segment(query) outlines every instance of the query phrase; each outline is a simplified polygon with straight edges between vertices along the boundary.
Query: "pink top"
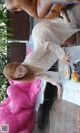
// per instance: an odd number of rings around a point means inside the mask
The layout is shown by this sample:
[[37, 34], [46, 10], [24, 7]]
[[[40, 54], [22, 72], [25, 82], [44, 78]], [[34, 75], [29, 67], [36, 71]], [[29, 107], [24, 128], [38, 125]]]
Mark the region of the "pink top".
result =
[[35, 123], [35, 105], [37, 96], [40, 91], [40, 87], [39, 86], [41, 81], [38, 79], [35, 80], [31, 82], [24, 82], [10, 81], [10, 85], [11, 84], [7, 89], [7, 92], [8, 98], [7, 98], [3, 101], [4, 102], [0, 104], [0, 125], [3, 124], [8, 124], [9, 126], [9, 132], [7, 133], [31, 133], [32, 129], [33, 130]]

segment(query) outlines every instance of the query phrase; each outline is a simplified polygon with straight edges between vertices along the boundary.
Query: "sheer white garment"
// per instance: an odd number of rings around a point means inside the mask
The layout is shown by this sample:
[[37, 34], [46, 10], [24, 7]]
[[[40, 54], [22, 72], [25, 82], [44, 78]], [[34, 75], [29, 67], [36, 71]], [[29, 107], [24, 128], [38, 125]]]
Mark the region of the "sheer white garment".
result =
[[34, 49], [32, 53], [26, 56], [26, 57], [22, 64], [29, 65], [33, 71], [37, 76], [42, 78], [54, 85], [56, 85], [57, 82], [60, 82], [58, 73], [56, 72], [52, 72], [46, 71], [51, 68], [51, 67], [58, 59], [59, 57], [62, 61], [65, 54], [64, 50], [59, 46], [72, 35], [78, 31], [80, 31], [80, 29], [77, 29], [74, 24], [68, 23], [53, 23], [50, 21], [43, 21], [39, 23], [34, 27], [34, 28], [32, 32], [32, 36], [34, 44]]

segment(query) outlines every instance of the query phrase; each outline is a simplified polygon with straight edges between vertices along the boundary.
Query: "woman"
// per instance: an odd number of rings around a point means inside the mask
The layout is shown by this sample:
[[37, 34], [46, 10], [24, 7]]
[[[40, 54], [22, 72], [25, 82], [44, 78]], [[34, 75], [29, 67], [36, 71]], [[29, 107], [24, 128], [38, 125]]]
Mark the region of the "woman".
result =
[[[58, 0], [44, 0], [46, 1], [42, 0], [5, 0], [5, 4], [7, 9], [11, 11], [17, 11], [22, 9], [23, 10], [27, 12], [30, 16], [41, 19], [42, 18], [47, 19], [51, 19], [59, 16], [60, 13], [65, 7], [68, 3], [66, 2], [80, 2], [80, 0], [62, 0], [64, 1], [60, 0], [62, 1]], [[54, 2], [58, 2], [57, 4]], [[64, 2], [66, 3], [63, 3]]]
[[68, 39], [78, 31], [80, 31], [79, 29], [76, 29], [74, 25], [70, 23], [53, 23], [49, 21], [44, 21], [39, 23], [34, 27], [34, 28], [32, 32], [32, 39], [33, 37], [34, 46], [35, 46], [33, 51], [31, 54], [27, 55], [25, 59], [21, 64], [17, 62], [13, 63], [10, 63], [6, 65], [3, 72], [6, 78], [21, 81], [27, 81], [32, 80], [37, 77], [43, 78], [44, 79], [52, 84], [57, 86], [58, 90], [58, 97], [60, 98], [62, 93], [61, 88], [58, 72], [54, 72], [46, 71], [51, 68], [51, 67], [58, 59], [59, 58], [65, 62], [65, 63], [69, 63], [71, 58], [71, 56], [70, 55], [66, 55], [64, 51], [60, 46], [65, 44], [67, 41], [67, 44], [70, 43], [71, 40]]

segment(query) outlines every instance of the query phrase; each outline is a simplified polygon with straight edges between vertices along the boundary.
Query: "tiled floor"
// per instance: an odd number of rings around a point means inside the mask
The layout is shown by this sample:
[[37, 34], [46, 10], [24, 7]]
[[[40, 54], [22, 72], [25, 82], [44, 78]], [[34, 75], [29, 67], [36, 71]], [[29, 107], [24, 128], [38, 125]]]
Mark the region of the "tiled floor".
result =
[[[47, 126], [46, 130], [43, 131], [39, 131], [37, 128], [37, 123], [33, 132], [34, 133], [80, 133], [80, 107], [74, 104], [72, 104], [68, 102], [66, 102], [62, 100], [57, 100], [53, 106], [52, 110], [51, 108], [50, 116], [49, 119], [50, 117], [48, 128]], [[80, 27], [80, 4], [79, 4], [74, 7], [75, 8], [70, 9], [67, 11], [71, 21], [72, 22], [76, 24], [79, 29]], [[77, 41], [79, 45], [80, 43], [80, 33], [78, 33], [77, 36]]]
[[80, 133], [80, 107], [74, 104], [68, 103], [70, 102], [66, 102], [62, 100], [60, 101], [56, 101], [53, 107], [53, 108], [50, 113], [50, 132], [48, 133]]

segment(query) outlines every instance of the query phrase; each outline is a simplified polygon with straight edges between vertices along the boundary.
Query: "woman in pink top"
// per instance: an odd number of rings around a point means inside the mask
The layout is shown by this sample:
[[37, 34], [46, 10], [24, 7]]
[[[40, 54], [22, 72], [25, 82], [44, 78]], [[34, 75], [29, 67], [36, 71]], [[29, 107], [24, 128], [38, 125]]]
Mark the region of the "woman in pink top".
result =
[[37, 77], [41, 78], [49, 82], [53, 85], [57, 86], [58, 90], [58, 97], [61, 97], [62, 92], [61, 89], [62, 89], [60, 85], [59, 73], [57, 72], [48, 71], [51, 67], [58, 59], [58, 58], [62, 60], [65, 63], [70, 63], [71, 57], [70, 55], [66, 55], [65, 51], [60, 47], [60, 46], [65, 44], [66, 42], [68, 46], [70, 42], [69, 39], [69, 38], [77, 32], [80, 31], [80, 29], [77, 29], [74, 24], [68, 23], [54, 23], [50, 21], [43, 21], [39, 23], [33, 28], [32, 35], [34, 45], [34, 49], [31, 53], [26, 56], [25, 60], [21, 63], [16, 62], [10, 63], [6, 65], [3, 72], [6, 78], [15, 80], [20, 81], [27, 81], [35, 79]]

